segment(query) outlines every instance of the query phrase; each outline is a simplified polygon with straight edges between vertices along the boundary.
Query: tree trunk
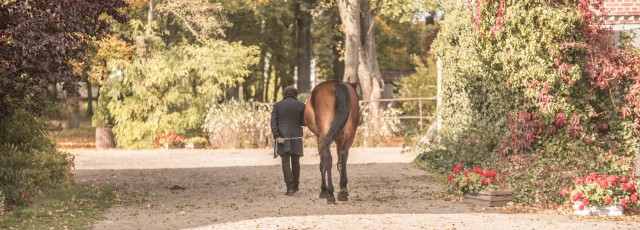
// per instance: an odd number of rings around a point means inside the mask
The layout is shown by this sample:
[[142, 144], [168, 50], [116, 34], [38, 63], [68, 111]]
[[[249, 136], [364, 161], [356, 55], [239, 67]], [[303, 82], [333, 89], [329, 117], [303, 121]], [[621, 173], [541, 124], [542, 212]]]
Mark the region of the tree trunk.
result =
[[87, 92], [87, 108], [86, 115], [87, 117], [91, 117], [93, 114], [93, 108], [92, 101], [93, 103], [92, 87], [91, 82], [88, 80], [86, 80]]
[[363, 99], [372, 101], [369, 103], [370, 109], [374, 115], [380, 110], [380, 102], [373, 102], [377, 100], [381, 99], [383, 88], [384, 90], [384, 84], [377, 60], [377, 56], [374, 33], [375, 11], [372, 11], [371, 5], [368, 1], [364, 1], [361, 7], [363, 14], [361, 22], [365, 31], [361, 31], [364, 38], [363, 44], [359, 51], [359, 59], [358, 72], [360, 76]]
[[361, 46], [360, 27], [360, 0], [338, 0], [338, 5], [340, 13], [340, 17], [344, 26], [346, 36], [345, 41], [345, 50], [344, 59], [345, 67], [343, 79], [344, 81], [357, 82], [359, 78], [363, 77], [358, 75], [358, 68], [359, 58], [358, 51]]
[[297, 68], [297, 88], [299, 92], [306, 92], [310, 91], [311, 61], [311, 48], [312, 44], [311, 37], [311, 26], [312, 20], [310, 12], [308, 11], [308, 7], [313, 4], [313, 0], [304, 0], [306, 1], [299, 0], [296, 4], [295, 10], [296, 12], [296, 27], [297, 43], [296, 47], [297, 51], [297, 60], [296, 64]]
[[66, 109], [69, 115], [67, 122], [67, 128], [70, 129], [75, 129], [80, 127], [79, 122], [80, 124], [79, 117], [79, 100], [78, 95], [68, 95], [68, 96], [65, 103]]
[[[343, 60], [343, 53], [340, 51], [344, 50], [343, 43], [344, 45], [344, 38], [341, 34], [334, 35], [333, 53], [334, 57], [333, 62], [333, 71], [334, 75], [333, 79], [338, 80], [344, 79], [345, 71], [345, 64]], [[332, 11], [331, 17], [332, 17], [334, 23], [333, 24], [334, 28], [340, 28], [343, 26], [339, 15], [335, 15], [335, 11]]]

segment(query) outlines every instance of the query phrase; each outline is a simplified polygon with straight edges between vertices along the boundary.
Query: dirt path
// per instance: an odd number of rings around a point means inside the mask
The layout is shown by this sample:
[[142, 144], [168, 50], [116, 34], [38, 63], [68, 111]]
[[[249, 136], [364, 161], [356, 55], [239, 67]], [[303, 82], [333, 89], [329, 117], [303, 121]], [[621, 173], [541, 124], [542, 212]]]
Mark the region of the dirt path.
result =
[[[379, 149], [355, 149], [351, 152], [348, 170], [349, 174], [350, 200], [333, 205], [327, 205], [326, 200], [318, 199], [319, 182], [318, 158], [309, 154], [302, 158], [301, 189], [294, 197], [284, 196], [284, 187], [278, 159], [274, 159], [268, 150], [136, 151], [71, 151], [76, 157], [76, 181], [115, 185], [147, 196], [142, 203], [112, 208], [104, 219], [94, 224], [94, 229], [271, 229], [463, 229], [493, 228], [498, 229], [583, 229], [596, 226], [600, 229], [640, 229], [640, 222], [592, 221], [560, 215], [500, 214], [490, 209], [482, 209], [456, 202], [436, 199], [434, 195], [442, 189], [437, 183], [432, 183], [431, 175], [410, 165], [411, 157], [400, 154], [399, 148], [383, 148]], [[337, 169], [332, 176], [337, 183]]]

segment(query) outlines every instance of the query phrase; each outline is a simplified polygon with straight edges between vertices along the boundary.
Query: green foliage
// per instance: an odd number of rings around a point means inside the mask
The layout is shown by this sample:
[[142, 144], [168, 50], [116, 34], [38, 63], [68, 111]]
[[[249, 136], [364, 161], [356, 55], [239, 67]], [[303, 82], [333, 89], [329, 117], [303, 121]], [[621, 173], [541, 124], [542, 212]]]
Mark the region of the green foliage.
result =
[[118, 191], [108, 188], [91, 185], [74, 183], [69, 186], [47, 190], [29, 207], [22, 207], [14, 209], [2, 216], [0, 214], [0, 229], [32, 229], [36, 230], [45, 229], [90, 229], [93, 223], [97, 220], [111, 207], [120, 202]]
[[249, 102], [232, 100], [219, 104], [215, 104], [210, 108], [205, 120], [204, 127], [204, 131], [208, 133], [211, 145], [215, 148], [251, 148], [273, 146], [273, 138], [270, 127], [271, 107], [267, 106], [258, 106], [253, 108]]
[[0, 190], [6, 199], [6, 205], [15, 205], [26, 204], [32, 201], [32, 197], [47, 188], [70, 183], [70, 171], [72, 164], [72, 156], [66, 153], [58, 152], [47, 136], [50, 126], [48, 120], [35, 116], [25, 110], [16, 110], [13, 116], [0, 118], [0, 133], [7, 134], [0, 137], [0, 179]]
[[199, 136], [195, 136], [197, 137], [193, 137], [187, 138], [186, 142], [190, 142], [202, 144], [204, 145], [208, 145], [209, 143], [207, 139], [206, 138]]
[[187, 45], [175, 46], [166, 50], [158, 50], [145, 60], [135, 60], [131, 63], [126, 61], [113, 63], [114, 68], [122, 69], [122, 75], [116, 75], [106, 81], [109, 86], [108, 97], [113, 98], [108, 104], [109, 113], [113, 115], [115, 125], [113, 129], [118, 146], [133, 148], [151, 148], [158, 133], [174, 132], [183, 135], [199, 131], [203, 124], [207, 106], [222, 95], [224, 87], [234, 85], [243, 81], [243, 77], [250, 73], [248, 67], [257, 62], [255, 47], [244, 47], [237, 43], [227, 43], [220, 40], [203, 45]]
[[380, 68], [382, 70], [410, 70], [414, 68], [415, 60], [413, 56], [421, 54], [421, 43], [420, 41], [425, 27], [424, 23], [402, 22], [395, 21], [392, 19], [381, 17], [376, 22], [374, 30], [377, 50]]
[[574, 2], [550, 3], [533, 0], [524, 0], [501, 5], [499, 1], [478, 1], [468, 7], [463, 2], [451, 4], [440, 33], [434, 44], [434, 51], [443, 63], [443, 105], [441, 110], [443, 121], [439, 143], [423, 146], [419, 159], [428, 161], [431, 166], [444, 173], [460, 161], [470, 166], [493, 163], [508, 186], [514, 189], [517, 201], [527, 204], [533, 203], [544, 204], [561, 202], [560, 189], [567, 186], [571, 178], [589, 171], [621, 176], [632, 174], [633, 164], [640, 148], [633, 121], [619, 116], [619, 105], [630, 86], [628, 82], [620, 82], [621, 87], [601, 90], [590, 79], [588, 53], [601, 47], [584, 43], [590, 35], [585, 32], [585, 18]]
[[[416, 73], [405, 77], [401, 78], [399, 82], [399, 90], [398, 98], [435, 98], [437, 94], [437, 69], [433, 57], [428, 57], [425, 65], [418, 56], [412, 56], [413, 62], [416, 66]], [[426, 124], [432, 123], [434, 121], [436, 109], [436, 100], [431, 101], [422, 101], [422, 115], [429, 117], [423, 122]], [[420, 114], [420, 106], [419, 101], [406, 101], [401, 103], [401, 109], [406, 116], [408, 114], [416, 116]], [[415, 128], [417, 124], [415, 120], [404, 122]]]

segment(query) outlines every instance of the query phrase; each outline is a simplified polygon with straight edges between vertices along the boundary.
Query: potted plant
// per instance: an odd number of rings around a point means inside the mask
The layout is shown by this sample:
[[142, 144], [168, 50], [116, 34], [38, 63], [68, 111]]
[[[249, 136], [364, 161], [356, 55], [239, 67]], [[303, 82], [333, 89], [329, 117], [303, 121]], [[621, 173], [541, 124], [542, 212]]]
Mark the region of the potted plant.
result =
[[584, 177], [577, 177], [573, 179], [573, 188], [562, 188], [561, 195], [568, 198], [568, 202], [573, 203], [574, 215], [595, 215], [618, 216], [623, 215], [623, 208], [638, 201], [638, 196], [634, 181], [626, 177], [621, 177], [610, 175], [600, 175], [593, 172]]
[[156, 147], [161, 147], [165, 149], [170, 149], [181, 148], [184, 140], [184, 137], [171, 132], [169, 132], [165, 134], [158, 134], [156, 139], [155, 142]]
[[458, 164], [447, 178], [450, 183], [450, 190], [451, 190], [464, 195], [464, 202], [482, 206], [490, 207], [503, 206], [512, 201], [513, 197], [513, 190], [504, 190], [499, 187], [495, 171], [491, 170], [486, 171], [478, 167], [471, 170], [465, 169], [463, 164]]
[[196, 137], [191, 137], [186, 140], [185, 141], [185, 148], [190, 149], [201, 149], [205, 147], [208, 143], [208, 140], [205, 138], [198, 136]]

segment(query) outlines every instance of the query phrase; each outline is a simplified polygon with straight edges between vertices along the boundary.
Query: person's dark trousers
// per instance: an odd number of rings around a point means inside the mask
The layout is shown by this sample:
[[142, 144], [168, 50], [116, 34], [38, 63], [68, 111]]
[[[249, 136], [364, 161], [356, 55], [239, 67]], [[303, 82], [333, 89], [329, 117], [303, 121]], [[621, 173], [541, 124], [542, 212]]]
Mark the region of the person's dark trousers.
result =
[[[289, 195], [288, 193], [294, 193], [298, 191], [299, 180], [300, 174], [300, 161], [299, 163], [300, 156], [294, 155], [288, 153], [284, 153], [286, 154], [281, 155], [283, 175], [284, 175], [284, 180], [286, 184], [287, 188], [287, 195]], [[292, 195], [294, 194], [289, 194]]]

